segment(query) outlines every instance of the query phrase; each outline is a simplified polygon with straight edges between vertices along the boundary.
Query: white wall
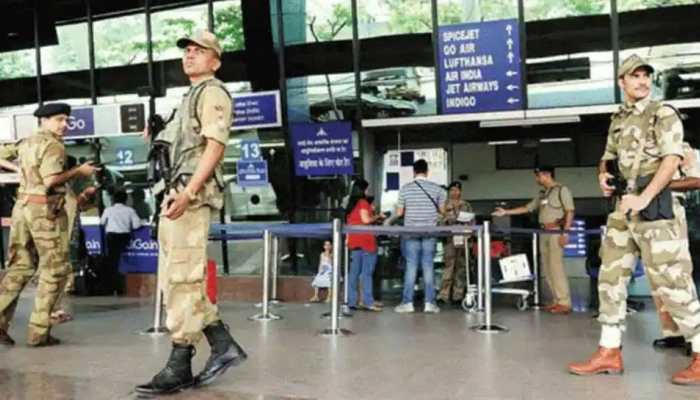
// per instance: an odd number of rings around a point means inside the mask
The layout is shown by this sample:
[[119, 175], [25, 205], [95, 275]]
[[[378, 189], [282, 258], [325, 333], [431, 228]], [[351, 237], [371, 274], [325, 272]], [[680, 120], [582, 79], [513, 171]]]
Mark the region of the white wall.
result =
[[[462, 143], [453, 145], [451, 157], [451, 171], [453, 180], [457, 180], [460, 175], [468, 175], [468, 180], [463, 183], [464, 198], [471, 200], [514, 199], [530, 198], [537, 194], [539, 189], [534, 180], [532, 169], [522, 170], [518, 169], [496, 170], [496, 146], [490, 146], [486, 143]], [[597, 182], [595, 167], [583, 167], [581, 168], [557, 168], [556, 173], [556, 180], [566, 185], [572, 190], [574, 197], [601, 197]]]

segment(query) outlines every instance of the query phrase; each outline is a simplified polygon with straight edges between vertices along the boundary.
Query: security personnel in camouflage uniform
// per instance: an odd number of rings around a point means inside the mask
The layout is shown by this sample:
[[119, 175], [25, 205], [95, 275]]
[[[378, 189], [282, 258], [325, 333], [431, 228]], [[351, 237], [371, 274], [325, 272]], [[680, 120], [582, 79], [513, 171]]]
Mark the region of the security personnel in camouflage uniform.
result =
[[[50, 314], [63, 288], [70, 266], [68, 262], [67, 221], [64, 205], [65, 183], [76, 176], [88, 176], [94, 174], [96, 168], [88, 163], [64, 172], [65, 153], [62, 137], [67, 127], [67, 121], [70, 114], [70, 106], [59, 103], [45, 105], [37, 109], [34, 115], [40, 119], [40, 127], [35, 134], [21, 141], [10, 155], [9, 159], [19, 159], [20, 179], [17, 201], [13, 210], [9, 248], [9, 268], [0, 285], [0, 343], [7, 345], [15, 344], [7, 332], [21, 292], [39, 267], [39, 282], [33, 311], [30, 317], [27, 342], [31, 346], [44, 346], [58, 344], [58, 340], [50, 335]], [[34, 262], [34, 252], [38, 257], [38, 267]]]
[[[165, 368], [148, 383], [136, 387], [137, 392], [151, 394], [171, 393], [188, 387], [206, 385], [222, 374], [228, 368], [245, 360], [246, 354], [233, 339], [220, 319], [217, 306], [211, 303], [206, 294], [205, 274], [207, 262], [206, 252], [211, 214], [223, 206], [223, 157], [232, 121], [232, 103], [226, 87], [213, 76], [221, 65], [221, 48], [217, 39], [212, 33], [204, 31], [192, 37], [178, 40], [177, 46], [184, 49], [183, 68], [191, 83], [190, 89], [182, 100], [173, 119], [156, 139], [169, 144], [173, 179], [171, 190], [164, 198], [158, 236], [160, 246], [159, 261], [159, 278], [162, 284], [167, 312], [167, 326], [171, 333], [173, 348]], [[191, 368], [194, 346], [202, 337], [203, 332], [211, 347], [211, 354], [203, 370], [193, 379]]]
[[[452, 301], [459, 302], [464, 298], [466, 281], [465, 248], [465, 240], [464, 236], [459, 236], [454, 238], [448, 238], [447, 242], [444, 248], [444, 267], [441, 282], [441, 287], [438, 295], [437, 300], [441, 302], [448, 303], [450, 299], [450, 291], [452, 291]], [[461, 199], [462, 184], [456, 180], [448, 186], [448, 198], [445, 204], [445, 212], [443, 216], [443, 223], [446, 225], [454, 225], [460, 223], [458, 220], [461, 212], [473, 212], [471, 205], [466, 201]], [[456, 246], [455, 240], [458, 241]]]
[[[678, 205], [674, 205], [674, 215], [669, 220], [663, 213], [656, 219], [643, 219], [640, 213], [671, 183], [684, 155], [682, 142], [684, 125], [675, 110], [650, 99], [652, 67], [637, 55], [632, 55], [623, 62], [619, 71], [619, 83], [625, 95], [625, 104], [613, 115], [605, 151], [599, 166], [599, 183], [604, 195], [611, 196], [614, 188], [608, 184], [612, 176], [607, 170], [605, 160], [616, 160], [623, 178], [627, 180], [627, 194], [617, 201], [616, 208], [608, 217], [607, 230], [601, 248], [602, 263], [599, 276], [600, 321], [602, 325], [600, 346], [590, 359], [584, 362], [570, 364], [567, 369], [574, 374], [623, 373], [621, 346], [625, 318], [627, 290], [626, 285], [631, 270], [626, 267], [631, 259], [641, 256], [654, 295], [658, 296], [678, 327], [681, 334], [691, 342], [694, 353], [692, 362], [689, 367], [675, 374], [671, 381], [676, 384], [700, 384], [700, 306], [691, 273], [692, 265], [682, 219], [676, 212]], [[638, 177], [651, 180], [644, 188], [638, 187]]]
[[[683, 142], [683, 147], [684, 157], [679, 172], [670, 183], [669, 187], [673, 192], [673, 196], [679, 200], [673, 204], [673, 209], [674, 215], [678, 217], [681, 227], [681, 239], [688, 240], [688, 229], [684, 204], [685, 204], [685, 192], [700, 189], [700, 170], [698, 167], [694, 149], [687, 142]], [[661, 297], [653, 287], [652, 295], [660, 321], [662, 337], [653, 341], [653, 346], [659, 348], [683, 348], [687, 344], [677, 325], [666, 308]], [[624, 267], [632, 269], [636, 264], [636, 259], [631, 259], [629, 264]]]
[[[547, 230], [570, 230], [573, 221], [575, 208], [572, 194], [568, 187], [562, 185], [554, 180], [555, 169], [550, 166], [541, 166], [535, 169], [536, 181], [544, 189], [525, 206], [507, 210], [498, 207], [493, 215], [498, 216], [523, 214], [537, 211], [540, 228]], [[539, 235], [539, 247], [542, 270], [553, 297], [553, 303], [543, 308], [554, 314], [568, 314], [571, 310], [571, 299], [568, 278], [563, 266], [563, 250], [568, 242], [568, 234], [565, 232], [561, 234], [546, 233]]]

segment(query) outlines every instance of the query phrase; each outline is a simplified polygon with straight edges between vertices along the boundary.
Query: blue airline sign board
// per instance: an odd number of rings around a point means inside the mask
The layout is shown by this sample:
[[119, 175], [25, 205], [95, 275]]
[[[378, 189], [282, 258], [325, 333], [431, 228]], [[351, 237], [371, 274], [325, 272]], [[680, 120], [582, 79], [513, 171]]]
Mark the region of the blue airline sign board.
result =
[[268, 174], [267, 161], [263, 160], [244, 161], [242, 160], [237, 162], [237, 170], [238, 184], [242, 187], [247, 187], [264, 186], [268, 185]]
[[352, 128], [350, 122], [340, 121], [320, 123], [294, 123], [290, 125], [290, 131], [293, 149], [296, 176], [318, 176], [353, 175], [353, 167]]
[[564, 257], [587, 257], [587, 238], [585, 232], [586, 228], [586, 224], [584, 220], [575, 219], [572, 224], [571, 230], [576, 232], [570, 233], [568, 237], [568, 243], [564, 249]]
[[245, 93], [233, 93], [233, 130], [241, 130], [277, 127], [281, 126], [281, 116], [280, 95], [279, 91], [269, 91], [265, 92]]
[[520, 61], [519, 25], [516, 19], [441, 26], [438, 30], [438, 52], [439, 78], [441, 86], [440, 100], [443, 114], [456, 114], [514, 110], [522, 109], [522, 97]]
[[[154, 273], [157, 271], [159, 248], [158, 242], [151, 237], [151, 226], [144, 226], [134, 231], [133, 231], [131, 239], [120, 259], [119, 266], [119, 270], [123, 273], [131, 272], [146, 273]], [[85, 237], [85, 243], [88, 254], [95, 256], [98, 255], [104, 255], [106, 251], [103, 246], [101, 230], [103, 226], [97, 225], [86, 225], [82, 226]]]
[[69, 118], [65, 135], [66, 138], [75, 137], [93, 136], [95, 132], [94, 110], [91, 108], [81, 108], [77, 109], [73, 109]]

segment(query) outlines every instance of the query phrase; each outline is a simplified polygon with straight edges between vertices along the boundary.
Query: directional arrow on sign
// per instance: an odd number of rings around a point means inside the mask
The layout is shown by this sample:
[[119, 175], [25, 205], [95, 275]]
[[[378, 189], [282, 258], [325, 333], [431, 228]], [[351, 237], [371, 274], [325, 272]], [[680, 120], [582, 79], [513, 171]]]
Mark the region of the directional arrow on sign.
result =
[[507, 86], [507, 90], [512, 91], [517, 90], [515, 89], [519, 89], [519, 86], [511, 84]]
[[514, 54], [511, 52], [509, 52], [507, 56], [509, 60], [509, 63], [513, 64]]
[[519, 103], [520, 101], [519, 99], [515, 98], [514, 98], [510, 97], [512, 98], [508, 98], [507, 102], [510, 104], [512, 104]]
[[507, 44], [509, 51], [512, 50], [512, 49], [514, 42], [512, 38], [509, 38], [506, 43], [507, 43]]
[[509, 37], [512, 33], [513, 28], [510, 24], [506, 26], [506, 30], [507, 30]]
[[506, 72], [506, 74], [508, 77], [512, 77], [518, 74], [516, 71], [512, 71], [510, 70]]

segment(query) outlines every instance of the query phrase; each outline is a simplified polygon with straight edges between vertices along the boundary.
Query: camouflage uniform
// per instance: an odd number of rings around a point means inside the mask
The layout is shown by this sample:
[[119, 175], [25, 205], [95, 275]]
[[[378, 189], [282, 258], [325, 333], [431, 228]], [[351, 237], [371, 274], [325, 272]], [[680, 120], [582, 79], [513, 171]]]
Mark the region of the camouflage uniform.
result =
[[[553, 297], [553, 303], [571, 308], [571, 299], [568, 278], [563, 265], [563, 249], [559, 242], [560, 234], [541, 234], [539, 238], [539, 247], [541, 268]], [[539, 225], [545, 229], [562, 229], [562, 223], [567, 211], [574, 211], [574, 203], [572, 193], [567, 187], [557, 183], [549, 189], [540, 191], [539, 195], [532, 199], [526, 206], [529, 212], [537, 210]]]
[[[462, 300], [465, 293], [466, 275], [464, 239], [462, 237], [462, 246], [456, 246], [453, 238], [448, 238], [444, 250], [444, 267], [441, 280], [441, 287], [437, 299], [447, 302], [450, 298], [450, 290], [452, 290], [452, 300], [457, 301]], [[471, 206], [467, 201], [461, 200], [457, 203], [449, 200], [445, 203], [445, 208], [446, 214], [443, 221], [447, 225], [453, 225], [457, 223], [460, 212], [474, 212]]]
[[[685, 214], [678, 200], [674, 198], [674, 219], [643, 222], [638, 215], [632, 215], [629, 221], [620, 211], [613, 211], [608, 217], [606, 233], [601, 248], [602, 263], [599, 276], [600, 324], [624, 330], [626, 308], [627, 286], [636, 258], [641, 256], [653, 295], [663, 303], [662, 309], [668, 312], [682, 335], [690, 339], [700, 331], [700, 305], [691, 275], [692, 266], [688, 245]], [[639, 166], [638, 177], [655, 174], [665, 156], [683, 156], [683, 125], [675, 111], [647, 98], [632, 105], [626, 104], [612, 116], [606, 147], [602, 160], [617, 160], [622, 175], [626, 180], [634, 175], [633, 166], [639, 144], [644, 134], [646, 139]]]
[[[0, 329], [7, 330], [12, 319], [20, 293], [35, 273], [37, 266], [32, 255], [36, 253], [38, 257], [39, 281], [34, 308], [29, 320], [28, 341], [30, 345], [38, 344], [47, 338], [50, 328], [50, 314], [63, 288], [70, 266], [68, 262], [67, 225], [67, 217], [63, 204], [65, 188], [61, 187], [48, 188], [44, 183], [47, 178], [63, 172], [65, 157], [62, 139], [48, 131], [39, 129], [34, 135], [21, 141], [9, 158], [20, 158], [20, 182], [17, 201], [13, 209], [9, 245], [9, 268], [0, 285]], [[47, 204], [40, 204], [35, 198], [48, 199]]]
[[[194, 345], [201, 339], [203, 328], [220, 319], [217, 306], [211, 303], [206, 294], [206, 284], [207, 248], [210, 221], [213, 211], [223, 207], [222, 178], [222, 160], [215, 173], [198, 193], [182, 216], [174, 220], [162, 217], [159, 226], [158, 237], [160, 245], [159, 256], [159, 279], [163, 289], [167, 313], [166, 323], [174, 343], [182, 345]], [[183, 190], [186, 184], [180, 180], [195, 171], [206, 146], [206, 138], [227, 145], [232, 118], [232, 103], [227, 91], [221, 82], [213, 78], [191, 87], [181, 102], [174, 119], [158, 138], [171, 143], [171, 158], [174, 171], [173, 176], [175, 182], [170, 193], [171, 197]], [[168, 195], [162, 203], [162, 210], [167, 209]], [[196, 113], [189, 108], [196, 107]]]
[[[652, 288], [653, 293], [652, 296], [656, 307], [660, 322], [663, 337], [670, 337], [681, 336], [678, 326], [674, 321], [664, 304], [662, 299], [655, 290], [657, 288]], [[672, 193], [679, 201], [674, 203], [674, 215], [678, 217], [681, 227], [680, 238], [684, 240], [688, 240], [688, 228], [685, 208], [681, 203], [685, 198], [685, 193], [679, 192]], [[673, 179], [679, 179], [684, 176], [687, 177], [700, 178], [700, 171], [697, 165], [693, 165], [688, 168], [681, 168], [682, 176], [679, 174]], [[683, 142], [684, 153], [695, 151], [687, 143]]]

